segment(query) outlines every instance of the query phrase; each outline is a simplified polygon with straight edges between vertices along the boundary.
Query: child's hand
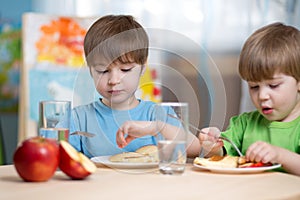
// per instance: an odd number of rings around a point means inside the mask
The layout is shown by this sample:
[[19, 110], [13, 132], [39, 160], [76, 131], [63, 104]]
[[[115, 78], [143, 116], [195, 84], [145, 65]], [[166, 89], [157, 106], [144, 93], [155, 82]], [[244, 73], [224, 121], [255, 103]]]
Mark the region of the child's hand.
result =
[[213, 155], [218, 155], [222, 154], [222, 148], [220, 148], [224, 145], [222, 140], [218, 139], [221, 133], [219, 129], [215, 127], [211, 127], [202, 129], [199, 134], [198, 138], [202, 147], [202, 151], [205, 153], [202, 152], [202, 155], [203, 153], [205, 157], [209, 157]]
[[119, 128], [116, 134], [116, 140], [117, 144], [120, 148], [124, 148], [129, 143], [133, 140], [137, 138], [142, 137], [146, 135], [155, 135], [156, 133], [156, 126], [154, 121], [127, 121]]
[[258, 141], [249, 146], [246, 153], [246, 159], [249, 161], [261, 162], [266, 163], [279, 163], [278, 160], [279, 155], [280, 151], [281, 148], [277, 147], [265, 142], [259, 141]]
[[199, 135], [203, 135], [199, 139], [212, 141], [213, 142], [217, 142], [218, 140], [218, 138], [221, 134], [220, 130], [218, 128], [214, 127], [209, 127], [201, 129], [201, 131]]

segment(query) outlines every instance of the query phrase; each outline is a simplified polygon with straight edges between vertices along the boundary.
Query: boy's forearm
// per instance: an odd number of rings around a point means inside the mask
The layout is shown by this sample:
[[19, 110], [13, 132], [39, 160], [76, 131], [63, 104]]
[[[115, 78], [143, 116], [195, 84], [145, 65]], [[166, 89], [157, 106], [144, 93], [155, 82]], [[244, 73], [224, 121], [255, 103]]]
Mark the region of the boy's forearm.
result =
[[282, 164], [282, 166], [287, 172], [300, 176], [300, 155], [294, 152], [292, 152], [288, 150], [283, 148], [279, 148], [280, 150], [279, 154], [280, 154], [279, 158], [278, 163]]
[[191, 158], [193, 158], [199, 156], [200, 151], [201, 147], [200, 143], [197, 137], [191, 133], [188, 133], [187, 140], [187, 156]]
[[167, 124], [163, 122], [157, 122], [157, 132], [161, 132], [159, 133], [168, 140], [178, 140], [185, 139], [186, 134], [182, 128], [168, 124]]
[[200, 144], [198, 138], [193, 134], [191, 132], [185, 133], [183, 129], [173, 125], [160, 123], [160, 124], [157, 125], [160, 127], [160, 132], [166, 139], [170, 140], [181, 139], [185, 139], [186, 137], [187, 142], [187, 146], [186, 144], [187, 150], [187, 156], [190, 157], [195, 157], [199, 155], [200, 149]]

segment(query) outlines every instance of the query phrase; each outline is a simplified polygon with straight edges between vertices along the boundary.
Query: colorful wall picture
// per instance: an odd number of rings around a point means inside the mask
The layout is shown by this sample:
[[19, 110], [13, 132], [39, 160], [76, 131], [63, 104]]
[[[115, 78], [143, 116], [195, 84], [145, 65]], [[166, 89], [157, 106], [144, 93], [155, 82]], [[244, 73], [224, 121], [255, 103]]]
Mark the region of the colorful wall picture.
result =
[[[23, 17], [23, 61], [24, 66], [21, 72], [21, 87], [22, 93], [20, 100], [19, 141], [31, 136], [37, 135], [38, 107], [40, 101], [47, 100], [71, 100], [73, 107], [79, 105], [90, 103], [100, 96], [95, 90], [88, 68], [85, 64], [84, 58], [83, 45], [84, 37], [88, 28], [98, 17], [88, 18], [59, 16], [31, 13], [26, 13]], [[141, 86], [138, 92], [141, 98], [154, 101], [160, 101], [160, 90], [156, 83], [157, 75], [157, 71], [148, 66], [146, 72], [140, 83]]]

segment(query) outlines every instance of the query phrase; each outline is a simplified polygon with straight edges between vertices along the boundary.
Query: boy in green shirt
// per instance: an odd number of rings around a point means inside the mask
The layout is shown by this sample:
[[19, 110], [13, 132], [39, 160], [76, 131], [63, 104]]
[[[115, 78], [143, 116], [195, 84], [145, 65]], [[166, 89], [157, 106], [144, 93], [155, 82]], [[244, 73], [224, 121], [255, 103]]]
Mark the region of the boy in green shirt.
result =
[[[274, 23], [259, 29], [250, 36], [244, 45], [240, 55], [239, 66], [239, 74], [248, 84], [250, 97], [257, 110], [252, 112], [242, 114], [231, 118], [229, 127], [222, 134], [217, 128], [213, 127], [203, 129], [203, 131], [217, 137], [221, 135], [230, 139], [236, 144], [245, 156], [248, 161], [268, 163], [280, 163], [283, 169], [291, 174], [300, 175], [300, 32], [296, 28], [279, 23]], [[213, 142], [214, 144], [208, 156], [215, 154], [222, 154], [237, 155], [237, 153], [229, 143], [218, 140]], [[199, 137], [200, 141], [208, 136], [200, 133]], [[207, 148], [212, 145], [207, 142]]]

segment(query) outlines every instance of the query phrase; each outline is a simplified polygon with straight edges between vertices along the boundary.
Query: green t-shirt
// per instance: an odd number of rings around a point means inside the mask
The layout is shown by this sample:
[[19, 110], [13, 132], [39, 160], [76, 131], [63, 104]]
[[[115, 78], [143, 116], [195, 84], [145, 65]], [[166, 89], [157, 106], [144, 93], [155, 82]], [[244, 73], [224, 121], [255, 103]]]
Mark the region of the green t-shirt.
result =
[[[222, 136], [232, 139], [234, 143], [238, 146], [242, 153], [245, 154], [249, 146], [253, 143], [257, 141], [264, 141], [273, 145], [281, 147], [300, 154], [300, 116], [296, 119], [290, 122], [285, 122], [269, 121], [264, 117], [257, 111], [252, 111], [254, 112], [244, 113], [238, 116], [231, 118], [230, 123], [228, 129], [224, 132], [222, 132]], [[229, 143], [225, 141], [224, 146], [227, 152], [227, 154], [236, 156], [238, 155], [234, 148]]]

